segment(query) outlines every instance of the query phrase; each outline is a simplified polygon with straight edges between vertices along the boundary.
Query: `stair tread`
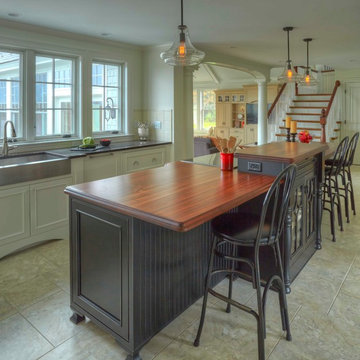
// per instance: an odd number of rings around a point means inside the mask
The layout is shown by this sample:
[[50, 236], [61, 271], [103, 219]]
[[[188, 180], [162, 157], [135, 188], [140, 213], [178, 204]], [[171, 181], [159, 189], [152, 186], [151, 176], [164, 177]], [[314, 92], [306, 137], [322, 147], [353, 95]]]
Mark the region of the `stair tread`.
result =
[[290, 106], [291, 109], [296, 109], [294, 108], [301, 109], [322, 109], [325, 107], [321, 106]]
[[290, 112], [285, 114], [290, 115], [299, 115], [304, 116], [302, 115], [307, 116], [319, 116], [322, 114], [320, 113], [298, 113]]
[[318, 93], [314, 94], [298, 94], [295, 96], [330, 96], [333, 94], [329, 93]]
[[[317, 131], [321, 131], [321, 128], [317, 128], [301, 127], [297, 127], [298, 130], [304, 130]], [[286, 128], [284, 126], [280, 126], [279, 128], [285, 130]]]
[[[285, 137], [288, 135], [284, 134], [275, 134], [275, 136], [281, 137]], [[320, 139], [320, 136], [313, 136], [313, 139]]]
[[[306, 123], [320, 123], [320, 120], [296, 120], [298, 124], [299, 123], [303, 122]], [[282, 121], [285, 122], [285, 120]]]
[[296, 102], [303, 102], [301, 103], [308, 102], [328, 102], [331, 100], [314, 100], [310, 99], [312, 100], [308, 100], [304, 99], [306, 100], [300, 100], [296, 99], [291, 101]]

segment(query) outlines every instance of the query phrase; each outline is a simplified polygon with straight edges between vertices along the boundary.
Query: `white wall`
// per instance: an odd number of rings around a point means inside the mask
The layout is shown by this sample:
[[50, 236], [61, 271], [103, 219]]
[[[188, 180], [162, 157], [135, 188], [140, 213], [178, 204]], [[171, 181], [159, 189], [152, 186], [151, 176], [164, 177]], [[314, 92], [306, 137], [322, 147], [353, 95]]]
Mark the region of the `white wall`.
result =
[[[91, 60], [105, 60], [116, 62], [124, 62], [126, 66], [127, 79], [126, 80], [127, 87], [126, 112], [127, 123], [131, 124], [134, 116], [134, 110], [142, 108], [143, 103], [142, 78], [142, 61], [143, 55], [140, 47], [130, 45], [98, 38], [85, 36], [64, 32], [52, 30], [40, 27], [0, 20], [0, 48], [9, 49], [32, 49], [38, 52], [46, 52], [66, 54], [78, 57], [81, 63], [81, 85], [80, 90], [82, 102], [82, 107], [80, 112], [82, 129], [80, 137], [91, 136], [91, 120], [92, 116], [91, 111]], [[132, 130], [131, 127], [125, 130], [131, 135]], [[58, 146], [57, 144], [51, 144], [52, 148]], [[65, 148], [63, 141], [60, 146]], [[49, 143], [45, 146], [49, 147]]]

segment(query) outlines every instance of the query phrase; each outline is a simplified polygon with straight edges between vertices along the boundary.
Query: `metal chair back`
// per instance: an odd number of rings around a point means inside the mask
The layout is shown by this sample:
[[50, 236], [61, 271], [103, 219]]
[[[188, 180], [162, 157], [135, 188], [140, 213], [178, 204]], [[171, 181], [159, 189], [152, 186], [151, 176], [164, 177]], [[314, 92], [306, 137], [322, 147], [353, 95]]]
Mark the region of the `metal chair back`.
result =
[[[274, 243], [278, 241], [282, 232], [286, 215], [288, 210], [289, 201], [293, 190], [297, 168], [295, 164], [291, 164], [281, 171], [272, 184], [264, 199], [257, 234], [255, 246], [255, 253], [258, 253], [260, 241], [264, 236], [268, 236], [268, 243]], [[263, 234], [265, 221], [270, 224], [270, 228], [268, 234]]]
[[343, 166], [345, 159], [346, 151], [348, 147], [349, 137], [347, 136], [342, 139], [337, 148], [332, 159], [331, 165], [327, 174], [329, 176], [338, 176]]
[[353, 136], [349, 142], [346, 153], [344, 162], [344, 166], [350, 167], [353, 163], [354, 157], [358, 142], [359, 138], [359, 132], [356, 132]]

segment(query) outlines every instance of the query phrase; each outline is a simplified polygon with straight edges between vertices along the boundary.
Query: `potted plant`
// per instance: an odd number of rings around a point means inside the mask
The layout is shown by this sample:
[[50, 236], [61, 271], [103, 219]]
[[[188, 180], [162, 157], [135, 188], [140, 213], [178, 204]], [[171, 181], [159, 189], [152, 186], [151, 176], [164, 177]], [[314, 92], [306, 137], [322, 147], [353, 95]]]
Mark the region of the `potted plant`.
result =
[[141, 141], [145, 141], [148, 139], [149, 135], [149, 131], [151, 124], [150, 122], [138, 122], [137, 125], [139, 138]]

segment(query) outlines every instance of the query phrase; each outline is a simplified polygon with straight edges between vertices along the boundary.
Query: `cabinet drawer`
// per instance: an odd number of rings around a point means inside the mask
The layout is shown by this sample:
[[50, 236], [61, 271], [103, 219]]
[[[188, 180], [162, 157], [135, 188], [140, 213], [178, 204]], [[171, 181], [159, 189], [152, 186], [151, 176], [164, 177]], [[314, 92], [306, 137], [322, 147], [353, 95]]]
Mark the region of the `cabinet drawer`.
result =
[[229, 130], [231, 129], [224, 127], [216, 127], [215, 130], [215, 135], [220, 137], [223, 138], [228, 138], [229, 136]]
[[165, 148], [160, 148], [160, 149], [148, 151], [142, 151], [124, 154], [125, 169], [125, 173], [129, 173], [140, 170], [163, 166], [165, 162]]
[[231, 128], [230, 131], [230, 136], [239, 137], [244, 137], [245, 132], [243, 128]]

